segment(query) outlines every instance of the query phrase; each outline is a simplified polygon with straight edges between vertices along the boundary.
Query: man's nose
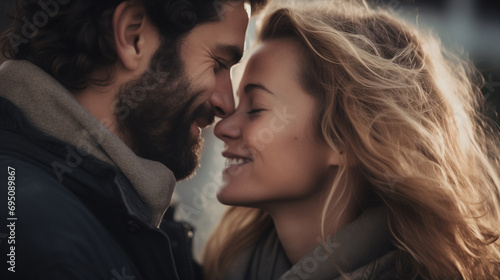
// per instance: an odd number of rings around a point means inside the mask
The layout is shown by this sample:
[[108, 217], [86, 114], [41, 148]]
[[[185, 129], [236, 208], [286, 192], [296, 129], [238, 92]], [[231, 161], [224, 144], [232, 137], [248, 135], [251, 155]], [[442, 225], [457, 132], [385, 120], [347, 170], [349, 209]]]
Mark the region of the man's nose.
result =
[[210, 98], [209, 102], [213, 109], [216, 115], [221, 118], [225, 118], [233, 113], [235, 109], [235, 104], [230, 76], [230, 72], [225, 70], [225, 73], [220, 75], [216, 75], [216, 80], [215, 91]]

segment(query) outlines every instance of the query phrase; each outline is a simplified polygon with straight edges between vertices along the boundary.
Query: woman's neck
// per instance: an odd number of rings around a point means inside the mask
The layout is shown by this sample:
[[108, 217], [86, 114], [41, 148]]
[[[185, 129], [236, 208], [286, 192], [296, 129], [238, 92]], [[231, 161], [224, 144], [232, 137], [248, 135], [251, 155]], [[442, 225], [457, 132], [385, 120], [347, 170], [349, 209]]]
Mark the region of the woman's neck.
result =
[[[266, 209], [272, 218], [280, 241], [289, 260], [292, 264], [296, 264], [302, 257], [319, 244], [322, 239], [321, 228], [321, 219], [324, 203], [322, 196], [319, 196], [295, 202], [285, 202], [279, 205], [275, 205], [270, 209]], [[355, 208], [350, 205], [339, 220], [339, 224], [335, 227], [330, 224], [325, 224], [325, 236], [329, 236], [334, 234], [341, 228], [355, 219], [356, 215]], [[338, 209], [333, 209], [330, 213], [339, 213]], [[329, 217], [326, 221], [333, 221], [335, 217]]]

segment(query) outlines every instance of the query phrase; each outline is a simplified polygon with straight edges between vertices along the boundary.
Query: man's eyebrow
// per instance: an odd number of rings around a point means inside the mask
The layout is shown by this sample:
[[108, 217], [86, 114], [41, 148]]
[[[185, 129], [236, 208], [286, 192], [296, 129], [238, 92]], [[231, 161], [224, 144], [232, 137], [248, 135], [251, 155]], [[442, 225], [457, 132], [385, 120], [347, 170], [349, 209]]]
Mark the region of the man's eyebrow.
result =
[[224, 57], [225, 58], [229, 58], [229, 63], [230, 61], [233, 65], [234, 64], [238, 63], [241, 59], [243, 55], [243, 50], [240, 48], [234, 45], [224, 44], [217, 44], [215, 48], [215, 53]]
[[253, 90], [256, 89], [260, 89], [273, 95], [274, 95], [274, 93], [262, 85], [257, 83], [258, 84], [252, 83], [248, 84], [244, 87], [244, 93], [247, 94]]

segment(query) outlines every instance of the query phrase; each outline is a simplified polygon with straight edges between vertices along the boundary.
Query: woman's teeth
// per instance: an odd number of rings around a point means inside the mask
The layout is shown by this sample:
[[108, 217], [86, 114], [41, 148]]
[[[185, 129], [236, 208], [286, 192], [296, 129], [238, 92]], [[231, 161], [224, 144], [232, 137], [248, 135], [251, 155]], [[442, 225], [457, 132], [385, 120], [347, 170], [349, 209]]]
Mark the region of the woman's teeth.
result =
[[226, 161], [226, 166], [230, 166], [234, 165], [243, 164], [248, 162], [252, 160], [248, 159], [240, 158], [227, 158]]

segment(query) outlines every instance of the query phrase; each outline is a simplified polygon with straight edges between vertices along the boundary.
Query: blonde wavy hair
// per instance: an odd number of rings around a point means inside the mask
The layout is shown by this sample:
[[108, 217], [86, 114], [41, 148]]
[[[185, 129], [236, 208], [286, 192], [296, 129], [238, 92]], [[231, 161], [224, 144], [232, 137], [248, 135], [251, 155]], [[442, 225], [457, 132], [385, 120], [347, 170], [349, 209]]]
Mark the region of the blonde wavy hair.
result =
[[[269, 7], [260, 32], [260, 41], [283, 38], [294, 39], [303, 47], [301, 82], [309, 93], [316, 98], [318, 111], [317, 126], [318, 136], [325, 140], [331, 148], [347, 155], [346, 164], [339, 167], [338, 173], [325, 204], [322, 219], [322, 228], [339, 222], [340, 215], [329, 214], [332, 208], [346, 209], [348, 202], [354, 199], [363, 207], [376, 200], [387, 207], [387, 218], [397, 252], [397, 271], [407, 279], [497, 279], [500, 274], [500, 191], [500, 154], [498, 130], [494, 123], [483, 115], [484, 98], [480, 90], [485, 81], [473, 65], [459, 54], [446, 50], [437, 37], [405, 22], [393, 13], [370, 7], [363, 2], [329, 1], [325, 3], [304, 3], [294, 6]], [[273, 225], [269, 215], [260, 209], [230, 207], [207, 244], [204, 255], [204, 268], [207, 279], [222, 279], [230, 263], [238, 253], [256, 243]], [[332, 196], [337, 187], [345, 190], [338, 196]]]

